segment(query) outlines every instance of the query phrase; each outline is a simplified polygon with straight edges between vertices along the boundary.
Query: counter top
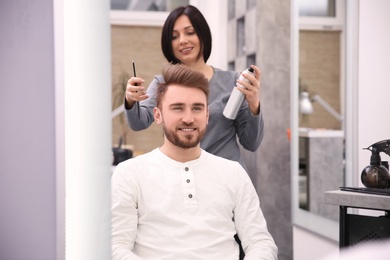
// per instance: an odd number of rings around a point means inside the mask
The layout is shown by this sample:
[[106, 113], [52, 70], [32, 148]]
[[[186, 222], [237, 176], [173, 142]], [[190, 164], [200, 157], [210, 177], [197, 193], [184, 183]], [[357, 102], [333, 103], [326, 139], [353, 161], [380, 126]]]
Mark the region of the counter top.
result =
[[390, 196], [386, 196], [369, 194], [356, 192], [344, 191], [338, 190], [333, 191], [325, 191], [325, 203], [328, 204], [360, 208], [382, 210], [390, 210]]

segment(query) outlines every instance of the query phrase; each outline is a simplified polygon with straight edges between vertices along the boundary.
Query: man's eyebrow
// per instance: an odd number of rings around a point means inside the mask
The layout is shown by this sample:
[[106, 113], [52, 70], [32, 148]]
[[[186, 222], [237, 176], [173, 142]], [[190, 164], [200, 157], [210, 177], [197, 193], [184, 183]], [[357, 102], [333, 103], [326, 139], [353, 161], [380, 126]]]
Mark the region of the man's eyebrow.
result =
[[[169, 105], [170, 107], [175, 106], [183, 106], [186, 104], [181, 102], [175, 102], [177, 103], [173, 103]], [[198, 102], [199, 103], [194, 103], [190, 105], [192, 106], [201, 106], [205, 107], [206, 105], [204, 103]]]
[[207, 106], [203, 103], [194, 103], [193, 106], [200, 106], [204, 107]]
[[169, 104], [170, 107], [175, 106], [183, 106], [184, 104], [185, 103], [177, 102], [175, 103]]

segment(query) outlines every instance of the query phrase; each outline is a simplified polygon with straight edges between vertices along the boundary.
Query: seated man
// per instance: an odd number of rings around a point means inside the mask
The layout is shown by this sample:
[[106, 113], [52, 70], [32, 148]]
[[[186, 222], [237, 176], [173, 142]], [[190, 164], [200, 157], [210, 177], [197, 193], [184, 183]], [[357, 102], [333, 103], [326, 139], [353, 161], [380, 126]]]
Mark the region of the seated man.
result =
[[250, 179], [240, 164], [211, 154], [201, 149], [199, 143], [204, 134], [208, 120], [208, 82], [202, 73], [194, 71], [182, 65], [168, 65], [162, 70], [165, 83], [159, 84], [156, 96], [157, 106], [154, 110], [155, 122], [164, 128], [164, 143], [160, 148], [120, 163], [116, 168], [112, 177], [112, 259], [167, 259], [171, 260], [186, 259], [218, 260], [239, 259], [239, 247], [234, 238], [236, 232], [241, 240], [246, 259], [277, 259], [277, 247], [267, 228], [266, 221], [261, 210], [259, 199]]

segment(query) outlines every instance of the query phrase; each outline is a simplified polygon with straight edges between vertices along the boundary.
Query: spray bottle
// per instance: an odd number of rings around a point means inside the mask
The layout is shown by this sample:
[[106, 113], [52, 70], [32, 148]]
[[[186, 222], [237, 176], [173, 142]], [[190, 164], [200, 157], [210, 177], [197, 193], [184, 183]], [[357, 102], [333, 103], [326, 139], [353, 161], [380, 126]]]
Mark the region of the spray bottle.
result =
[[[245, 95], [240, 91], [236, 88], [238, 87], [245, 88], [244, 86], [238, 83], [237, 82], [237, 87], [234, 87], [232, 92], [223, 112], [223, 115], [227, 118], [233, 120], [237, 117], [238, 112], [241, 106], [245, 99]], [[249, 68], [242, 72], [238, 80], [249, 82], [243, 75], [244, 74], [248, 74], [255, 75], [254, 70], [251, 66]]]
[[361, 180], [364, 186], [368, 188], [390, 188], [390, 176], [388, 166], [388, 161], [381, 161], [380, 152], [384, 152], [390, 156], [390, 139], [386, 140], [380, 141], [364, 149], [372, 152], [370, 160], [370, 165], [365, 167], [362, 172], [361, 176]]

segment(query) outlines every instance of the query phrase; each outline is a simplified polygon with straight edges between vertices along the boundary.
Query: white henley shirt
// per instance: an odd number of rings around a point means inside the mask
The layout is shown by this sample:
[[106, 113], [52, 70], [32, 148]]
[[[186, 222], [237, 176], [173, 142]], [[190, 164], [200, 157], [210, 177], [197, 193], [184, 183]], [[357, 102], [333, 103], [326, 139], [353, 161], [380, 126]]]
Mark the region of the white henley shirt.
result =
[[128, 160], [119, 164], [114, 171], [112, 178], [112, 260], [136, 259], [155, 260], [167, 259], [171, 260], [190, 259], [237, 260], [239, 256], [239, 248], [234, 238], [235, 233], [239, 236], [246, 255], [245, 260], [254, 259], [277, 259], [277, 248], [273, 239], [267, 229], [266, 222], [260, 207], [259, 199], [252, 183], [247, 174], [240, 164], [211, 154], [202, 149], [201, 155], [198, 159], [184, 163], [177, 162], [163, 154], [158, 148], [151, 152]]

